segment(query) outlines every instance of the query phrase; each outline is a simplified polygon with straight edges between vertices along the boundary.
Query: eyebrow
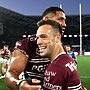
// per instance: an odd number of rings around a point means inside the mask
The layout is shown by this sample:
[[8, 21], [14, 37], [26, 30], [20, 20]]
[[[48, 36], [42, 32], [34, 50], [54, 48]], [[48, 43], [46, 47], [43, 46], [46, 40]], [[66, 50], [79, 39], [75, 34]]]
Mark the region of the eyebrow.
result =
[[41, 34], [40, 37], [43, 38], [47, 38], [47, 35], [45, 34]]
[[60, 17], [57, 19], [62, 19], [66, 20], [66, 16], [64, 19], [64, 17]]

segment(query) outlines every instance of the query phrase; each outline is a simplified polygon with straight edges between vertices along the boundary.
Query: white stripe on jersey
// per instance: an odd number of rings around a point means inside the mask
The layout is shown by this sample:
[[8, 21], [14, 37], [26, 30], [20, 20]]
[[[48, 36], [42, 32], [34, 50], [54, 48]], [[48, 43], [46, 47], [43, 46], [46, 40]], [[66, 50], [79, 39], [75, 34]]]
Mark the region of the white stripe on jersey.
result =
[[81, 86], [81, 82], [79, 85], [68, 87], [68, 89], [75, 90], [80, 90]]

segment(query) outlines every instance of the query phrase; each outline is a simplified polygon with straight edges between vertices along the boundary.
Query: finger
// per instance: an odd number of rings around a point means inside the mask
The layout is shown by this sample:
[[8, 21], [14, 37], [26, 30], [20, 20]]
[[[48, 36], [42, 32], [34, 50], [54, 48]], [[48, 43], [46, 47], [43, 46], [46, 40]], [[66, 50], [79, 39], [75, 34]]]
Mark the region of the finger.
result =
[[31, 90], [41, 90], [41, 85], [30, 85]]
[[32, 79], [32, 83], [40, 83], [41, 81], [36, 79]]

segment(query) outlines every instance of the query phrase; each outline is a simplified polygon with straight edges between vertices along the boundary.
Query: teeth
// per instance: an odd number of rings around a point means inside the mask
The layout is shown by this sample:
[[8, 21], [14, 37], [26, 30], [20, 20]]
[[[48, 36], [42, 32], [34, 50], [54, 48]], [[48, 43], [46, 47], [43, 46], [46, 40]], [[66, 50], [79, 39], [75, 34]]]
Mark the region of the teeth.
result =
[[40, 49], [45, 49], [45, 47], [41, 47], [38, 49], [42, 50]]
[[41, 51], [46, 48], [44, 47], [39, 47], [39, 51]]

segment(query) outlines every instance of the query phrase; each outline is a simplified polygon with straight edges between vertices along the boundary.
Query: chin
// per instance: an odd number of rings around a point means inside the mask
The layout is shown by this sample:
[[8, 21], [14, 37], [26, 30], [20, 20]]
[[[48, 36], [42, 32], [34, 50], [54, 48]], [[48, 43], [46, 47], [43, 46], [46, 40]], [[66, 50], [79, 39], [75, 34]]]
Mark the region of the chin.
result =
[[40, 56], [42, 57], [46, 56], [44, 54], [40, 53]]
[[40, 56], [43, 57], [47, 57], [46, 54], [41, 53]]

